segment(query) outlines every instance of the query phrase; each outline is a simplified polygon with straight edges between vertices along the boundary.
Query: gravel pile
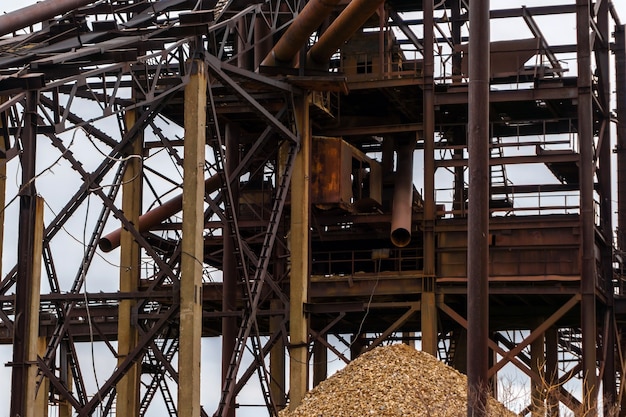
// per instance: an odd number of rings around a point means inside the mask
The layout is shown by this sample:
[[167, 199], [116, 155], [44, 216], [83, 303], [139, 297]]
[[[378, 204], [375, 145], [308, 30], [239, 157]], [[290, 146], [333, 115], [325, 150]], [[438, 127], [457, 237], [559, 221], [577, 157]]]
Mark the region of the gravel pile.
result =
[[[298, 407], [292, 412], [283, 410], [278, 417], [359, 417], [363, 416], [408, 417], [459, 417], [467, 415], [467, 384], [465, 376], [430, 355], [403, 344], [375, 348], [362, 355], [309, 392]], [[489, 407], [489, 415], [495, 417], [512, 417], [517, 416], [491, 397]]]

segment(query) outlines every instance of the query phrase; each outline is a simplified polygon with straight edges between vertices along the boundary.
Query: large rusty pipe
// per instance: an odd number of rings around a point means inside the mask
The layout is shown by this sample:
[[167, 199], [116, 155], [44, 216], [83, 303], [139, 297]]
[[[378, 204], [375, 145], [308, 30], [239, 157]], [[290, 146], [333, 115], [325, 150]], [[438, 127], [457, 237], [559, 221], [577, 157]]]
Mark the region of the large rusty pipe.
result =
[[406, 145], [399, 148], [397, 154], [397, 165], [396, 167], [392, 209], [391, 232], [390, 237], [393, 244], [398, 247], [403, 247], [409, 244], [411, 239], [412, 210], [413, 192], [413, 153], [414, 147], [412, 143], [410, 145]]
[[[183, 196], [182, 194], [167, 201], [163, 204], [147, 212], [139, 217], [138, 231], [141, 232], [147, 231], [161, 223], [166, 219], [181, 211], [183, 202]], [[100, 239], [98, 244], [101, 250], [105, 252], [110, 252], [119, 246], [122, 228], [118, 228]], [[215, 175], [205, 180], [205, 193], [211, 193], [217, 190], [221, 184], [221, 180], [219, 176]]]
[[307, 55], [307, 67], [326, 67], [330, 58], [340, 47], [343, 43], [359, 29], [385, 0], [352, 0], [342, 13], [336, 18], [327, 30], [323, 33], [318, 41], [312, 46]]
[[294, 58], [311, 35], [321, 24], [333, 10], [340, 0], [311, 0], [306, 5], [260, 65], [265, 66], [291, 65]]
[[94, 0], [45, 0], [0, 16], [0, 37], [37, 23], [50, 19], [54, 17], [71, 11], [77, 8], [82, 7], [94, 2]]

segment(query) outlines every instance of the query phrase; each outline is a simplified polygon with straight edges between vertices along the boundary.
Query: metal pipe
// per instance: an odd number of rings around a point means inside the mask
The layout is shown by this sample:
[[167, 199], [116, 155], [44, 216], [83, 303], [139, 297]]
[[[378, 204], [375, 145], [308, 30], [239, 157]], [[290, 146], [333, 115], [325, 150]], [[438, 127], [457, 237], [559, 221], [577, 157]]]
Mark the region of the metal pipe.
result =
[[321, 24], [334, 9], [340, 0], [313, 0], [308, 2], [304, 8], [292, 23], [260, 65], [265, 66], [291, 66], [293, 59], [311, 35]]
[[331, 56], [336, 53], [342, 44], [359, 29], [385, 0], [352, 0], [341, 14], [337, 17], [326, 31], [321, 36], [318, 41], [312, 46], [307, 55], [306, 67], [326, 67]]
[[617, 114], [618, 118], [617, 131], [617, 145], [616, 149], [617, 157], [617, 197], [618, 201], [617, 216], [618, 220], [617, 229], [617, 242], [620, 253], [622, 254], [626, 252], [626, 26], [617, 26], [615, 29], [615, 70], [616, 76]]
[[[182, 194], [167, 201], [163, 204], [147, 212], [139, 217], [138, 231], [141, 232], [147, 231], [159, 224], [176, 213], [182, 211], [183, 199]], [[100, 239], [98, 243], [101, 250], [105, 252], [109, 252], [116, 248], [120, 245], [120, 240], [122, 228], [118, 228]], [[220, 176], [216, 175], [209, 178], [205, 181], [205, 193], [211, 193], [217, 190], [221, 184]]]
[[414, 142], [398, 148], [392, 209], [391, 231], [390, 236], [392, 243], [398, 247], [403, 247], [409, 244], [411, 239], [412, 210], [413, 184], [412, 178], [413, 170], [413, 158]]
[[95, 0], [45, 0], [0, 16], [0, 36], [6, 35], [23, 28], [46, 20], [92, 3]]
[[467, 354], [468, 400], [467, 413], [468, 417], [481, 417], [487, 415], [487, 410], [489, 355], [489, 288], [488, 284], [489, 266], [489, 248], [488, 244], [489, 226], [489, 148], [490, 138], [489, 123], [490, 27], [489, 15], [491, 6], [489, 0], [473, 0], [469, 16], [470, 20], [468, 118], [469, 185], [468, 228], [467, 274], [468, 286], [467, 293], [468, 337], [469, 341]]
[[590, 0], [577, 0], [576, 6], [577, 60], [578, 76], [577, 80], [578, 92], [578, 138], [580, 157], [579, 173], [580, 183], [580, 220], [581, 242], [580, 246], [581, 276], [581, 317], [583, 360], [583, 413], [592, 417], [597, 416], [597, 400], [598, 388], [596, 370], [597, 313], [596, 308], [596, 284], [597, 276], [595, 255], [596, 249], [595, 242], [594, 181], [595, 165], [593, 143], [594, 134], [593, 129], [594, 122], [593, 117], [594, 111], [592, 91], [592, 71], [590, 27], [591, 23], [590, 6]]

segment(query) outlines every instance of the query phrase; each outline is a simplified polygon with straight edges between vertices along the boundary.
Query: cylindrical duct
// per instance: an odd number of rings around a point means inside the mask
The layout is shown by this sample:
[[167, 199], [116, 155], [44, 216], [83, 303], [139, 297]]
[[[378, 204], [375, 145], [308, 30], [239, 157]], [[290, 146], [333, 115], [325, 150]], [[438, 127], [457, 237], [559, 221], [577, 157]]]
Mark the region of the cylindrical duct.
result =
[[392, 208], [391, 232], [390, 237], [393, 244], [398, 247], [403, 247], [409, 244], [411, 239], [412, 212], [413, 190], [413, 154], [414, 148], [412, 143], [398, 148]]
[[[181, 211], [183, 202], [183, 196], [182, 194], [149, 211], [139, 217], [138, 232], [148, 231], [153, 227], [161, 223], [166, 219]], [[98, 243], [101, 250], [105, 252], [110, 252], [119, 246], [122, 228], [118, 228], [100, 239]], [[217, 190], [221, 183], [221, 178], [217, 175], [208, 178], [205, 182], [205, 193], [211, 193]]]
[[326, 67], [331, 57], [340, 47], [345, 41], [359, 29], [385, 0], [352, 0], [342, 13], [338, 16], [315, 44], [311, 48], [307, 55], [307, 67]]
[[306, 5], [261, 64], [263, 66], [291, 65], [294, 58], [311, 35], [321, 24], [332, 11], [339, 2], [339, 0], [311, 0]]
[[23, 28], [46, 20], [92, 3], [95, 0], [45, 0], [37, 3], [0, 16], [0, 36], [6, 35]]

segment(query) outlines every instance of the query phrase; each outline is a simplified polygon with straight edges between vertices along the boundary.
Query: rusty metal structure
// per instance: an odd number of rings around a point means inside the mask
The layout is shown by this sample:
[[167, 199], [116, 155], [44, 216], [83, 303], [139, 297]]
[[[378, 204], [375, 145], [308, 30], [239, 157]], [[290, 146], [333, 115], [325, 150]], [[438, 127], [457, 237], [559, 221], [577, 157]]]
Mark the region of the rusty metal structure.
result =
[[[0, 343], [11, 346], [10, 416], [155, 416], [244, 416], [248, 407], [273, 416], [284, 407], [296, 408], [307, 391], [338, 365], [384, 343], [411, 342], [468, 375], [468, 415], [485, 415], [486, 392], [502, 390], [499, 375], [516, 372], [529, 389], [519, 405], [519, 415], [625, 415], [623, 335], [626, 323], [626, 121], [626, 32], [610, 0], [563, 0], [561, 5], [499, 9], [482, 0], [256, 0], [47, 0], [0, 17], [0, 187], [3, 270], [0, 285]], [[552, 24], [564, 28], [558, 43], [545, 35]]]

